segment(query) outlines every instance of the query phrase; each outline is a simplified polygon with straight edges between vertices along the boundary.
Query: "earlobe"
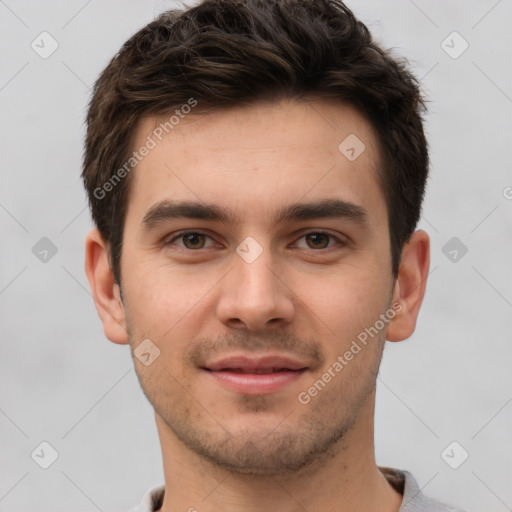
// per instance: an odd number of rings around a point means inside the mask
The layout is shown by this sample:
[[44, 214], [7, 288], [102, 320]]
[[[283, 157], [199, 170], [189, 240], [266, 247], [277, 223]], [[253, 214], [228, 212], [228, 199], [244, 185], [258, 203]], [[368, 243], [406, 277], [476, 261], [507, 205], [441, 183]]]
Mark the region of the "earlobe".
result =
[[123, 344], [127, 344], [129, 340], [126, 328], [124, 307], [121, 300], [119, 287], [115, 282], [114, 276], [110, 268], [109, 261], [109, 253], [108, 246], [97, 229], [94, 229], [86, 236], [85, 269], [96, 307], [104, 328], [104, 332], [107, 338], [114, 343]]
[[411, 336], [415, 329], [418, 315], [425, 293], [430, 261], [430, 242], [428, 234], [421, 230], [417, 230], [411, 237], [402, 250], [401, 261], [393, 292], [392, 305], [400, 303], [395, 316], [390, 322], [386, 334], [386, 339], [390, 341], [402, 341]]

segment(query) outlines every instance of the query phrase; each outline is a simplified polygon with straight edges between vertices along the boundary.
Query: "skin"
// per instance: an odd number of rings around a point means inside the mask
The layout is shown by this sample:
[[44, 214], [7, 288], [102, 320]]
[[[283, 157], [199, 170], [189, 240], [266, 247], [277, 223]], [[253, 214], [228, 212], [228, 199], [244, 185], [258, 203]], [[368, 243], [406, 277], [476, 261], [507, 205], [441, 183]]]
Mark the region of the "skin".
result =
[[[114, 343], [130, 345], [132, 353], [144, 339], [150, 339], [161, 354], [147, 367], [135, 356], [134, 363], [142, 388], [153, 406], [163, 456], [166, 490], [162, 512], [196, 509], [200, 511], [353, 511], [398, 511], [402, 499], [380, 472], [374, 457], [375, 383], [385, 341], [401, 341], [412, 335], [425, 291], [429, 265], [429, 237], [424, 231], [416, 231], [403, 249], [398, 278], [392, 276], [386, 203], [375, 172], [379, 164], [377, 140], [370, 124], [354, 108], [341, 104], [285, 101], [188, 116], [140, 162], [133, 174], [125, 226], [121, 273], [122, 300], [108, 263], [108, 246], [96, 229], [89, 233], [86, 243], [86, 271], [106, 336]], [[234, 353], [263, 354], [276, 351], [302, 358], [311, 368], [287, 386], [269, 395], [245, 395], [224, 388], [196, 365], [206, 359]], [[187, 218], [169, 219], [145, 230], [141, 223], [149, 208], [163, 200], [187, 200], [218, 204], [233, 211], [239, 217], [236, 223]], [[350, 218], [322, 218], [275, 223], [275, 211], [289, 204], [339, 198], [366, 210], [366, 223]], [[369, 343], [307, 404], [300, 403], [297, 396], [317, 381], [362, 332], [395, 304], [401, 309]], [[349, 161], [337, 148], [349, 134], [356, 134], [367, 148], [355, 161]], [[262, 247], [261, 254], [249, 264], [235, 250], [248, 235]], [[141, 120], [133, 146], [140, 147], [161, 120], [153, 117]], [[196, 230], [207, 237], [169, 240], [184, 229]], [[314, 236], [320, 230], [334, 237]]]

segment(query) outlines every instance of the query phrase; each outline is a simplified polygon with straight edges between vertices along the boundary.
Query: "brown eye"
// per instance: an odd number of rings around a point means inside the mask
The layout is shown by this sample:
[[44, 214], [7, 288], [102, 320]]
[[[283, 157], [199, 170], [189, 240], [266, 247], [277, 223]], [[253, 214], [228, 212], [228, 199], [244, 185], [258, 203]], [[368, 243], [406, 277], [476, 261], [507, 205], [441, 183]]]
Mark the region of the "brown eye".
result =
[[313, 249], [319, 252], [325, 250], [325, 251], [333, 249], [343, 249], [347, 244], [346, 240], [328, 232], [320, 231], [311, 231], [304, 234], [294, 244], [296, 248], [309, 250]]
[[315, 249], [323, 249], [328, 247], [331, 236], [327, 234], [319, 232], [320, 233], [311, 233], [305, 236], [307, 242], [309, 247]]
[[210, 246], [212, 245], [213, 241], [210, 236], [199, 232], [191, 231], [185, 232], [181, 231], [183, 232], [178, 233], [173, 237], [165, 242], [165, 246], [176, 246], [180, 249], [185, 250], [191, 250], [191, 251], [204, 249], [208, 248], [208, 239], [210, 242]]
[[189, 233], [184, 235], [179, 238], [182, 238], [184, 246], [189, 249], [200, 249], [204, 247], [205, 241], [205, 235], [198, 233]]

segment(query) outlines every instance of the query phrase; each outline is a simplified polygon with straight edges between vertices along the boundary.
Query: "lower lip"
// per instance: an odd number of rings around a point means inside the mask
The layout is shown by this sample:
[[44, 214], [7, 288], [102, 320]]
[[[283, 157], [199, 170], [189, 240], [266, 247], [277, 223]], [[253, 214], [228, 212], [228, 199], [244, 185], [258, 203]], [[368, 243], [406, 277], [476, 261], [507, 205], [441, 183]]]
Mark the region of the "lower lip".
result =
[[206, 370], [208, 374], [224, 387], [232, 391], [248, 395], [262, 395], [276, 392], [299, 379], [306, 370], [288, 371], [284, 371], [267, 374], [255, 374], [226, 371], [212, 371]]

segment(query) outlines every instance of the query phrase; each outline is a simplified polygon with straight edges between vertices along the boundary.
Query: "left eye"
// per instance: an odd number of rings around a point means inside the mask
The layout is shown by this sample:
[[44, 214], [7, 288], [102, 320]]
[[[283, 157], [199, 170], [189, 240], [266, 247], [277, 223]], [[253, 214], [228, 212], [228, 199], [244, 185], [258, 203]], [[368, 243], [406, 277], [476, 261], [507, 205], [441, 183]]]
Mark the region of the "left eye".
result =
[[[183, 242], [178, 246], [191, 250], [196, 250], [203, 249], [207, 247], [206, 243], [207, 239], [212, 240], [210, 236], [200, 232], [183, 232], [178, 234], [168, 241], [166, 245], [174, 244], [177, 240], [181, 240]], [[333, 240], [339, 244], [343, 245], [340, 239], [329, 233], [323, 232], [311, 232], [301, 236], [298, 240], [304, 239], [307, 245], [305, 248], [296, 242], [295, 246], [304, 249], [325, 249], [333, 245], [329, 242]]]
[[328, 233], [324, 232], [311, 232], [306, 234], [299, 238], [299, 240], [304, 239], [306, 240], [307, 247], [302, 247], [300, 248], [319, 249], [326, 249], [330, 245], [330, 241], [333, 239], [341, 245], [341, 241], [336, 237]]

